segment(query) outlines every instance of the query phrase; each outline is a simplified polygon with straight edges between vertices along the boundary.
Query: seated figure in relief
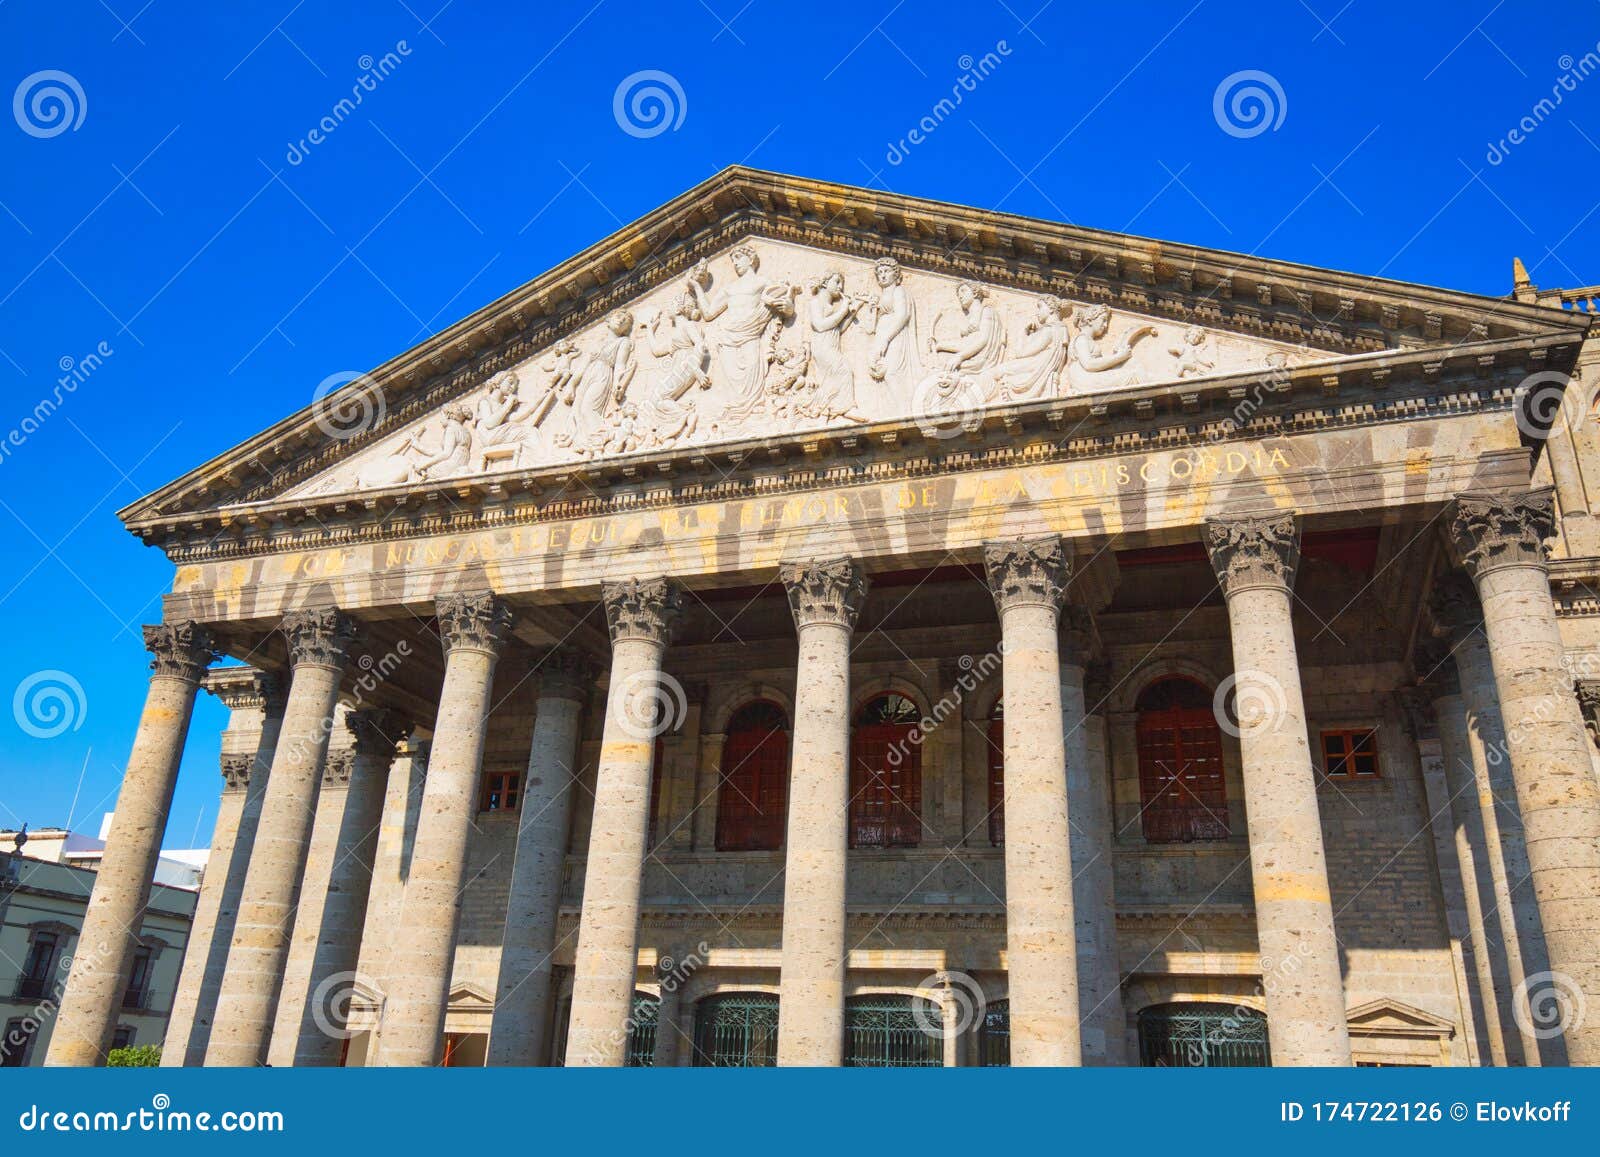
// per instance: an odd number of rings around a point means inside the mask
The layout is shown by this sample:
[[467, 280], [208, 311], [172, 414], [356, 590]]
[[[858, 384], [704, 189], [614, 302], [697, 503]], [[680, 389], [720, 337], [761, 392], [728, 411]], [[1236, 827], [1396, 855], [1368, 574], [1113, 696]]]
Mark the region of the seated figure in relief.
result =
[[1061, 391], [1060, 377], [1067, 362], [1070, 337], [1067, 319], [1070, 307], [1055, 295], [1045, 294], [1035, 300], [1035, 316], [1027, 323], [1022, 337], [1010, 344], [1010, 356], [995, 369], [995, 396], [1001, 402], [1022, 402], [1057, 396]]
[[940, 340], [936, 333], [927, 340], [930, 355], [949, 354], [941, 368], [947, 372], [971, 375], [979, 374], [997, 364], [1004, 354], [1006, 341], [1004, 328], [997, 310], [988, 301], [988, 290], [981, 283], [964, 280], [957, 285], [956, 297], [964, 319], [955, 340]]
[[1138, 342], [1157, 333], [1157, 327], [1148, 324], [1136, 326], [1115, 343], [1105, 342], [1113, 315], [1105, 304], [1096, 304], [1079, 311], [1079, 334], [1072, 340], [1069, 372], [1078, 371], [1072, 383], [1077, 392], [1090, 392], [1120, 385], [1136, 384], [1137, 376], [1110, 375], [1110, 372], [1126, 365], [1134, 355]]
[[389, 454], [366, 465], [358, 473], [358, 486], [362, 488], [379, 488], [454, 476], [467, 472], [471, 465], [472, 432], [468, 424], [473, 421], [472, 413], [464, 405], [452, 404], [442, 412], [438, 443], [432, 446], [425, 444], [426, 425], [405, 435]]

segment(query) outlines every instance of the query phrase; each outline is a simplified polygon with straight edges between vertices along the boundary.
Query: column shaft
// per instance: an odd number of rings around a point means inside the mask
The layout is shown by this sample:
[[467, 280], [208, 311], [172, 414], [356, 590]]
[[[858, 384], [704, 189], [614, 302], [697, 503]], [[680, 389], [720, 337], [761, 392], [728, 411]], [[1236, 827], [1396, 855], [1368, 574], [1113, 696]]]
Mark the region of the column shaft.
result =
[[846, 967], [850, 718], [850, 638], [866, 594], [867, 581], [856, 563], [844, 559], [815, 563], [789, 564], [780, 569], [799, 637], [786, 839], [784, 901], [780, 972], [778, 1064], [786, 1066], [839, 1066], [843, 1059]]
[[648, 812], [655, 737], [638, 722], [650, 715], [640, 704], [654, 701], [664, 646], [646, 639], [625, 639], [614, 642], [602, 748], [598, 768], [584, 887], [566, 1059], [567, 1066], [621, 1066], [627, 1050], [626, 1026], [635, 989], [641, 880], [649, 817]]
[[[1106, 757], [1106, 722], [1101, 715], [1086, 715], [1084, 729], [1086, 737], [1085, 773], [1081, 778], [1082, 803], [1078, 802], [1070, 748], [1068, 754], [1069, 812], [1075, 819], [1071, 840], [1075, 860], [1083, 856], [1082, 868], [1075, 868], [1074, 905], [1080, 931], [1080, 1005], [1084, 1025], [1094, 1027], [1103, 1039], [1103, 1051], [1093, 1055], [1085, 1044], [1086, 1063], [1113, 1066], [1126, 1065], [1126, 1024], [1120, 984], [1121, 979], [1117, 937], [1109, 770]], [[1087, 703], [1088, 710], [1094, 710], [1095, 702]]]
[[1351, 1058], [1341, 969], [1291, 615], [1290, 590], [1298, 557], [1298, 530], [1291, 518], [1208, 523], [1208, 545], [1226, 597], [1234, 659], [1236, 699], [1260, 954], [1273, 1064], [1283, 1066], [1350, 1065]]
[[354, 624], [335, 610], [294, 612], [285, 618], [284, 630], [289, 639], [293, 669], [279, 742], [276, 748], [244, 887], [205, 1061], [208, 1066], [253, 1067], [265, 1059], [314, 817], [345, 657], [354, 636]]
[[1003, 651], [1006, 921], [1011, 1024], [1011, 1060], [1015, 1066], [1074, 1066], [1082, 1063], [1072, 844], [1069, 819], [1065, 722], [1071, 722], [1076, 747], [1083, 739], [1081, 667], [1074, 678], [1075, 719], [1064, 718], [1058, 629], [1060, 608], [1070, 569], [1058, 538], [1030, 542], [985, 545], [985, 563], [1000, 615]]
[[[389, 767], [409, 724], [387, 711], [364, 709], [348, 713], [346, 721], [356, 743], [336, 761], [330, 758], [313, 839], [312, 860], [318, 859], [320, 835], [327, 828], [327, 862], [314, 870], [309, 862], [295, 926], [292, 956], [303, 956], [304, 964], [285, 975], [298, 981], [295, 1001], [281, 1000], [270, 1052], [273, 1065], [334, 1066], [341, 1060], [350, 1002], [372, 984], [357, 971]], [[315, 880], [323, 890], [320, 899], [306, 894]]]
[[849, 787], [850, 627], [841, 624], [814, 622], [800, 627], [786, 840], [778, 1061], [783, 1065], [836, 1066], [842, 1064], [846, 958]]
[[503, 603], [485, 592], [441, 598], [438, 605], [440, 632], [446, 651], [446, 665], [413, 853], [389, 972], [376, 1063], [387, 1067], [432, 1066], [440, 1063], [466, 867], [467, 850], [477, 798], [497, 658], [510, 629], [511, 615]]
[[147, 696], [120, 789], [103, 858], [92, 889], [45, 1061], [51, 1066], [88, 1066], [102, 1064], [109, 1049], [148, 899], [201, 673], [211, 657], [211, 636], [202, 628], [191, 624], [145, 628], [145, 644], [155, 655]]
[[1526, 977], [1529, 1019], [1542, 1043], [1564, 1038], [1568, 1060], [1575, 1065], [1600, 1065], [1600, 1017], [1585, 1011], [1600, 1008], [1600, 787], [1590, 766], [1587, 734], [1575, 697], [1550, 593], [1543, 542], [1554, 533], [1549, 491], [1517, 497], [1464, 496], [1458, 500], [1451, 527], [1456, 546], [1477, 588], [1508, 746], [1532, 879], [1551, 971]]
[[518, 839], [511, 876], [488, 1058], [489, 1065], [544, 1065], [549, 1055], [552, 976], [560, 898], [577, 768], [580, 714], [592, 672], [573, 656], [547, 655], [541, 665], [541, 686], [520, 806]]

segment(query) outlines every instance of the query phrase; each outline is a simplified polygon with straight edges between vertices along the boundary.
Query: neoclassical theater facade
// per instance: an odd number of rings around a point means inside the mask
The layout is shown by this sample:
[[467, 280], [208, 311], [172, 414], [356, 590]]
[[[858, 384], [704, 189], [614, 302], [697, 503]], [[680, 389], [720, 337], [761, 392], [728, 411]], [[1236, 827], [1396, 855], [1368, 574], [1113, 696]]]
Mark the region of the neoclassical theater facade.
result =
[[1477, 296], [734, 168], [121, 512], [128, 529], [176, 565], [114, 823], [49, 1049], [50, 1064], [97, 1064], [107, 1048], [197, 692], [226, 702], [219, 821], [162, 1062], [175, 1065], [1524, 1065], [1600, 1063], [1600, 782], [1589, 725], [1600, 706], [1599, 340], [1587, 338], [1599, 289], [1540, 290], [1519, 266], [1510, 296]]

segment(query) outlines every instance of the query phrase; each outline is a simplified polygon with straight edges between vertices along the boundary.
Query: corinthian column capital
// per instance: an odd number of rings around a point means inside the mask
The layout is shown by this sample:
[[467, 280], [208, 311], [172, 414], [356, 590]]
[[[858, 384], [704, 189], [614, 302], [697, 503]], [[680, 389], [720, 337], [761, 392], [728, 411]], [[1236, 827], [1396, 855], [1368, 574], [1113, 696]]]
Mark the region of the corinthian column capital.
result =
[[173, 624], [148, 625], [143, 628], [144, 644], [152, 654], [151, 669], [154, 677], [175, 678], [197, 684], [217, 654], [213, 634], [207, 629], [191, 620]]
[[683, 612], [682, 593], [676, 584], [665, 578], [651, 579], [634, 579], [602, 584], [602, 599], [613, 644], [626, 640], [640, 640], [667, 646]]
[[1242, 590], [1263, 586], [1292, 589], [1299, 560], [1299, 531], [1296, 518], [1292, 515], [1207, 520], [1205, 527], [1205, 545], [1225, 597]]
[[513, 618], [512, 612], [504, 601], [488, 591], [452, 593], [437, 599], [436, 606], [441, 641], [446, 654], [458, 650], [473, 650], [498, 655], [508, 638]]
[[1001, 613], [1014, 606], [1043, 605], [1059, 612], [1073, 568], [1059, 536], [1047, 538], [1009, 542], [992, 542], [984, 545], [984, 563], [991, 592]]
[[1545, 488], [1520, 495], [1477, 493], [1459, 495], [1455, 502], [1450, 521], [1450, 538], [1461, 563], [1474, 578], [1503, 566], [1530, 565], [1542, 566], [1546, 560], [1545, 541], [1555, 534], [1552, 489]]
[[292, 667], [318, 666], [342, 669], [347, 660], [350, 648], [359, 635], [354, 619], [332, 607], [290, 612], [283, 619], [282, 630], [287, 639]]
[[412, 728], [411, 721], [398, 712], [384, 708], [361, 708], [347, 712], [344, 723], [354, 739], [354, 751], [358, 754], [375, 756], [387, 762], [393, 759], [400, 743], [404, 741]]
[[797, 628], [816, 623], [829, 623], [853, 630], [864, 602], [869, 583], [859, 565], [852, 560], [843, 558], [828, 561], [783, 564], [778, 575], [785, 586], [790, 606]]
[[572, 700], [580, 703], [587, 699], [590, 690], [593, 686], [596, 673], [595, 665], [582, 653], [569, 648], [550, 648], [537, 659], [534, 673], [537, 680], [538, 698], [560, 698]]

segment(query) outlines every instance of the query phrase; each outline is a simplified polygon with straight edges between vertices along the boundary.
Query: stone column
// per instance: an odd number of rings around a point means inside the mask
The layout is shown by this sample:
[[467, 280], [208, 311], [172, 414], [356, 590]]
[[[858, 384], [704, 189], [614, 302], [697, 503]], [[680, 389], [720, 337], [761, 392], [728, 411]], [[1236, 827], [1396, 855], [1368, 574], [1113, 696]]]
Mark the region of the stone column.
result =
[[[1526, 976], [1550, 970], [1530, 876], [1526, 846], [1516, 807], [1504, 730], [1480, 608], [1471, 580], [1458, 570], [1439, 579], [1429, 601], [1438, 646], [1449, 652], [1431, 660], [1437, 718], [1449, 782], [1459, 842], [1467, 843], [1472, 871], [1465, 879], [1477, 893], [1491, 982], [1498, 1039], [1491, 1038], [1491, 1055], [1497, 1064], [1538, 1066], [1542, 1063], [1540, 1043], [1526, 1014]], [[1459, 855], [1465, 873], [1470, 860]], [[1520, 1001], [1524, 1016], [1516, 1015]]]
[[604, 584], [602, 595], [613, 647], [589, 841], [566, 1054], [566, 1066], [622, 1066], [626, 1060], [627, 1034], [636, 977], [641, 876], [646, 847], [654, 741], [657, 736], [662, 656], [681, 612], [681, 592], [666, 578]]
[[153, 656], [147, 696], [116, 803], [104, 855], [92, 889], [45, 1062], [53, 1066], [89, 1066], [102, 1064], [109, 1050], [150, 891], [199, 681], [215, 652], [211, 632], [192, 622], [144, 627], [145, 644]]
[[1600, 748], [1596, 748], [1600, 741], [1600, 680], [1589, 678], [1579, 678], [1575, 684], [1580, 710], [1591, 740], [1590, 751], [1591, 765], [1595, 771], [1597, 778], [1600, 778]]
[[1227, 603], [1234, 661], [1233, 685], [1237, 712], [1259, 943], [1273, 1064], [1281, 1066], [1351, 1065], [1351, 1058], [1338, 942], [1334, 924], [1318, 804], [1291, 615], [1291, 590], [1298, 562], [1298, 528], [1292, 515], [1257, 519], [1213, 520], [1206, 523], [1206, 545]]
[[778, 1065], [792, 1066], [840, 1066], [843, 1059], [844, 994], [848, 949], [846, 942], [850, 724], [850, 640], [869, 585], [859, 565], [850, 559], [786, 565], [779, 569], [799, 635], [787, 824], [785, 885], [780, 970]]
[[520, 804], [518, 840], [512, 869], [488, 1055], [489, 1065], [533, 1066], [547, 1064], [552, 1006], [551, 986], [561, 890], [577, 771], [580, 713], [594, 681], [594, 668], [580, 653], [553, 649], [540, 659], [536, 672], [538, 687], [534, 728]]
[[289, 945], [294, 911], [305, 864], [341, 678], [356, 631], [355, 622], [334, 608], [290, 612], [282, 621], [293, 669], [279, 742], [275, 750], [253, 853], [247, 873], [205, 1063], [209, 1066], [251, 1067], [264, 1062]]
[[[408, 876], [431, 741], [414, 737], [402, 744], [389, 772], [375, 856], [373, 878], [361, 940], [361, 951], [357, 967], [362, 976], [369, 979], [378, 993], [387, 992], [391, 960], [403, 906], [405, 882]], [[375, 1058], [375, 1052], [369, 1048], [368, 1055]]]
[[1059, 537], [985, 545], [987, 578], [1001, 619], [1003, 657], [1007, 962], [1011, 1010], [1011, 1063], [1020, 1066], [1075, 1066], [1082, 1063], [1073, 873], [1068, 796], [1066, 731], [1082, 737], [1081, 667], [1074, 668], [1073, 718], [1064, 713], [1058, 631], [1060, 611], [1071, 569]]
[[440, 1062], [467, 857], [480, 780], [495, 668], [513, 622], [509, 607], [492, 593], [482, 591], [448, 595], [437, 601], [439, 630], [445, 653], [445, 671], [414, 846], [391, 963], [375, 1063], [391, 1067], [434, 1066]]
[[162, 1067], [198, 1066], [203, 1063], [248, 864], [251, 857], [271, 760], [282, 722], [283, 698], [277, 677], [248, 668], [222, 668], [209, 673], [202, 684], [230, 709], [230, 721], [222, 736], [221, 770], [224, 783], [210, 852], [162, 1050]]
[[[1113, 823], [1104, 703], [1109, 692], [1107, 666], [1103, 661], [1086, 665], [1081, 686], [1084, 702], [1084, 774], [1074, 774], [1070, 742], [1068, 757], [1069, 815], [1074, 818], [1071, 847], [1075, 864], [1074, 906], [1079, 931], [1080, 1005], [1084, 1026], [1092, 1026], [1103, 1038], [1103, 1051], [1090, 1050], [1085, 1032], [1085, 1064], [1112, 1066], [1126, 1065], [1126, 1017], [1121, 994], [1114, 886]], [[1062, 682], [1064, 714], [1069, 710], [1066, 681]]]
[[354, 745], [329, 757], [295, 923], [291, 953], [268, 1059], [273, 1066], [335, 1067], [340, 1061], [351, 1002], [375, 986], [357, 973], [362, 931], [373, 877], [373, 867], [389, 769], [411, 724], [395, 712], [374, 707], [350, 711], [343, 718]]
[[1545, 490], [1519, 496], [1463, 495], [1455, 502], [1450, 532], [1457, 552], [1477, 587], [1506, 735], [1532, 879], [1550, 962], [1550, 973], [1526, 978], [1532, 1020], [1542, 1038], [1564, 1037], [1568, 1059], [1574, 1065], [1600, 1065], [1600, 959], [1600, 789], [1590, 765], [1587, 734], [1572, 687], [1549, 588], [1544, 541], [1554, 533], [1551, 492]]
[[[1500, 945], [1490, 939], [1482, 899], [1489, 895], [1481, 822], [1476, 824], [1477, 798], [1470, 762], [1460, 741], [1464, 720], [1454, 666], [1441, 644], [1419, 646], [1414, 665], [1426, 677], [1422, 687], [1400, 689], [1396, 696], [1406, 728], [1416, 747], [1435, 850], [1446, 924], [1452, 943], [1459, 946], [1458, 986], [1469, 1025], [1466, 1041], [1471, 1064], [1508, 1064], [1500, 1014], [1502, 994], [1495, 981], [1505, 975], [1503, 956], [1493, 963]], [[1442, 717], [1448, 712], [1460, 718], [1449, 722]]]

